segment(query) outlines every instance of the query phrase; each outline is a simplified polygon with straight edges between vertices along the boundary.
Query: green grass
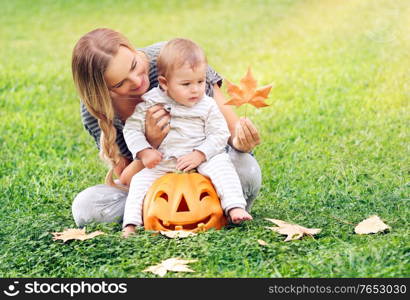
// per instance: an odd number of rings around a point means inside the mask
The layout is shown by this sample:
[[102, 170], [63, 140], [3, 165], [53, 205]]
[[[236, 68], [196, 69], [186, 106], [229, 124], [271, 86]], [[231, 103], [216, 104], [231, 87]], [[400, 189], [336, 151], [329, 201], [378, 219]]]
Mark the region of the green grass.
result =
[[[409, 1], [310, 1], [306, 0], [214, 1], [108, 1], [1, 1], [0, 24], [0, 160], [0, 277], [153, 277], [141, 270], [170, 257], [199, 259], [192, 266], [196, 273], [167, 273], [171, 277], [410, 277], [409, 208], [410, 190], [409, 132], [410, 6]], [[97, 27], [110, 27], [123, 32], [137, 47], [178, 36], [192, 38], [204, 47], [211, 65], [225, 77], [236, 83], [251, 65], [260, 84], [275, 84], [268, 102], [272, 106], [257, 111], [249, 106], [246, 112], [260, 130], [264, 142], [254, 150], [263, 171], [263, 186], [252, 212], [255, 220], [242, 226], [207, 232], [188, 239], [172, 240], [144, 231], [127, 240], [120, 238], [120, 224], [91, 224], [86, 230], [103, 230], [108, 234], [85, 242], [54, 242], [50, 233], [75, 226], [71, 213], [71, 203], [76, 194], [87, 187], [103, 182], [106, 169], [98, 158], [94, 143], [82, 127], [79, 114], [79, 101], [72, 82], [70, 64], [72, 48], [80, 36]], [[276, 218], [306, 226], [323, 228], [318, 237], [285, 243], [283, 237], [266, 229], [265, 217]], [[373, 214], [378, 215], [393, 228], [389, 233], [363, 236], [353, 234], [354, 224]], [[258, 238], [269, 242], [267, 247], [258, 246]], [[237, 114], [245, 115], [244, 107]]]

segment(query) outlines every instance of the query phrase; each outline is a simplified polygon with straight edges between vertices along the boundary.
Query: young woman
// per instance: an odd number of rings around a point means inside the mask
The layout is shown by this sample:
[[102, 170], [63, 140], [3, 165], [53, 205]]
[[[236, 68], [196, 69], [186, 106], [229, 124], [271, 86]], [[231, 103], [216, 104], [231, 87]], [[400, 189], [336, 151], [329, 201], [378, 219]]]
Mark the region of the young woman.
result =
[[[157, 58], [160, 50], [164, 43], [159, 43], [143, 48], [135, 49], [123, 35], [113, 30], [104, 28], [94, 30], [81, 37], [73, 50], [72, 63], [73, 79], [81, 100], [81, 113], [84, 126], [94, 138], [99, 149], [101, 157], [109, 163], [110, 169], [106, 177], [106, 183], [88, 188], [77, 195], [72, 206], [73, 217], [78, 227], [90, 222], [120, 222], [123, 216], [127, 193], [126, 187], [130, 184], [132, 175], [144, 168], [140, 160], [134, 160], [124, 140], [123, 129], [125, 121], [134, 111], [135, 107], [141, 101], [141, 95], [158, 85]], [[231, 135], [226, 151], [230, 156], [240, 179], [244, 196], [247, 202], [246, 210], [249, 210], [260, 188], [261, 182], [261, 171], [255, 158], [249, 153], [260, 141], [258, 132], [250, 120], [238, 117], [230, 106], [223, 105], [226, 101], [220, 89], [222, 78], [209, 66], [206, 75], [206, 94], [214, 98], [228, 125]], [[147, 140], [153, 148], [157, 148], [169, 131], [169, 114], [158, 104], [147, 111], [145, 124]], [[114, 174], [119, 178], [115, 183], [113, 179]]]

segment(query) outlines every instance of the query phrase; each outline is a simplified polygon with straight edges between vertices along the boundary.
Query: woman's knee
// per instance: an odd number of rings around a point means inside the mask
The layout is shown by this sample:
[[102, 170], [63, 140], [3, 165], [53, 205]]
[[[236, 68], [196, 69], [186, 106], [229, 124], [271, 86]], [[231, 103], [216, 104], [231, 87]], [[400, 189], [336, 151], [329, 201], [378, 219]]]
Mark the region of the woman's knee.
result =
[[249, 211], [252, 205], [254, 200], [257, 196], [261, 187], [262, 180], [262, 176], [260, 167], [257, 161], [253, 156], [248, 153], [242, 153], [232, 149], [230, 149], [229, 153], [228, 153], [240, 179], [244, 195], [247, 202], [247, 210]]
[[77, 226], [81, 227], [90, 222], [120, 222], [122, 218], [126, 199], [127, 193], [121, 190], [102, 184], [100, 184], [86, 189], [78, 194], [75, 198], [72, 204], [72, 212], [74, 220]]

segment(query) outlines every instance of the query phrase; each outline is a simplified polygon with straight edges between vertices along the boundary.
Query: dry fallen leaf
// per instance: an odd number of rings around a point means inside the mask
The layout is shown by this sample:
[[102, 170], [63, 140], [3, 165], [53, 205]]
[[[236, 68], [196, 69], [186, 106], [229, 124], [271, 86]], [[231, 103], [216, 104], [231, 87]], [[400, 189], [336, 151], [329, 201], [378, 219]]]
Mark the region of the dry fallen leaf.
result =
[[184, 260], [177, 258], [169, 258], [169, 259], [162, 261], [160, 264], [146, 268], [143, 272], [151, 272], [162, 277], [169, 271], [176, 272], [196, 272], [190, 269], [189, 269], [187, 265], [186, 264], [195, 262], [198, 260]]
[[70, 240], [76, 239], [77, 240], [87, 240], [99, 235], [105, 234], [104, 232], [100, 231], [96, 231], [86, 235], [85, 228], [82, 229], [66, 229], [65, 231], [61, 232], [54, 232], [52, 233], [53, 237], [53, 240], [63, 240], [63, 242]]
[[178, 231], [160, 231], [161, 235], [163, 235], [169, 238], [185, 238], [190, 236], [194, 236], [197, 235], [196, 233], [188, 231], [180, 230], [176, 230]]
[[253, 77], [251, 69], [249, 67], [247, 74], [240, 81], [240, 87], [234, 84], [225, 79], [227, 86], [227, 93], [232, 97], [225, 104], [229, 105], [233, 105], [240, 106], [247, 103], [252, 105], [258, 108], [269, 106], [269, 105], [263, 101], [268, 98], [272, 85], [262, 86], [264, 87], [257, 88], [257, 82]]
[[390, 226], [386, 225], [377, 215], [373, 215], [359, 223], [355, 228], [355, 233], [358, 234], [366, 234], [382, 232], [388, 229], [390, 229]]
[[263, 240], [258, 239], [257, 241], [259, 245], [263, 246], [267, 246], [267, 243]]
[[322, 229], [314, 228], [307, 228], [296, 224], [292, 224], [285, 222], [281, 220], [266, 218], [265, 219], [267, 220], [279, 226], [280, 227], [266, 227], [269, 229], [279, 233], [283, 235], [287, 235], [286, 239], [284, 241], [296, 240], [301, 238], [305, 235], [314, 236], [312, 235], [318, 234], [321, 230]]

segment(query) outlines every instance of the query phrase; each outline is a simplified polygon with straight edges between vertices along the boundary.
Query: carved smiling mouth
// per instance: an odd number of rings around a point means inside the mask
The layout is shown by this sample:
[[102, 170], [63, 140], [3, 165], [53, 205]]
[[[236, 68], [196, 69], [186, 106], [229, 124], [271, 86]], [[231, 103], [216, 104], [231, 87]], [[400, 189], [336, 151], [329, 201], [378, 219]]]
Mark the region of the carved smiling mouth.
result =
[[171, 223], [167, 221], [159, 220], [159, 223], [165, 228], [172, 231], [177, 230], [193, 230], [195, 229], [202, 230], [204, 227], [209, 221], [211, 217], [212, 216], [209, 216], [199, 221], [194, 223], [182, 224], [171, 224]]

